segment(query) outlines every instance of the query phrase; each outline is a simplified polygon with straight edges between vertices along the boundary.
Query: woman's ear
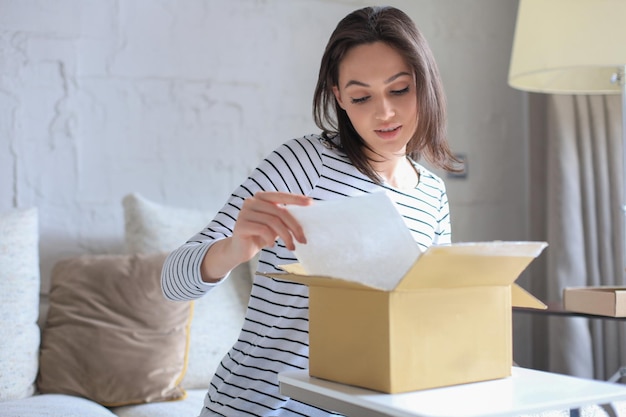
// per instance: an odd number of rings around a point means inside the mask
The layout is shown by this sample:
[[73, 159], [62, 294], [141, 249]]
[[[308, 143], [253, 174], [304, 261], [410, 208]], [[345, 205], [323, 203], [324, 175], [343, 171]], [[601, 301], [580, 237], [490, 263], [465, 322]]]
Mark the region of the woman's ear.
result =
[[343, 104], [339, 90], [337, 86], [333, 86], [332, 89], [334, 95], [340, 107], [345, 110], [344, 104]]

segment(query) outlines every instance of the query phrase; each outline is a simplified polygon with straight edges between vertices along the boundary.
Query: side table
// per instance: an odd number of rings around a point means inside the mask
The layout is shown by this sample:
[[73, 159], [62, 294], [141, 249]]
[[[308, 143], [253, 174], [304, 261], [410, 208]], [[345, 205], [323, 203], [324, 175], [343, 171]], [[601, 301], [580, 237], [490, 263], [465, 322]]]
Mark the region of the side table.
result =
[[397, 394], [386, 394], [308, 376], [308, 370], [283, 372], [278, 375], [281, 393], [299, 401], [343, 414], [349, 417], [516, 417], [523, 414], [532, 414], [550, 410], [573, 409], [592, 404], [605, 404], [619, 400], [626, 400], [626, 385], [586, 379], [517, 367], [513, 367], [511, 377], [500, 379]]
[[[615, 317], [583, 313], [565, 310], [561, 302], [546, 302], [547, 308], [543, 310], [520, 307], [513, 307], [513, 312], [525, 313], [539, 315], [547, 315], [565, 317], [580, 317], [590, 319], [606, 320], [625, 321], [626, 317]], [[621, 378], [626, 376], [626, 366], [622, 366], [607, 380], [610, 382], [618, 382]]]

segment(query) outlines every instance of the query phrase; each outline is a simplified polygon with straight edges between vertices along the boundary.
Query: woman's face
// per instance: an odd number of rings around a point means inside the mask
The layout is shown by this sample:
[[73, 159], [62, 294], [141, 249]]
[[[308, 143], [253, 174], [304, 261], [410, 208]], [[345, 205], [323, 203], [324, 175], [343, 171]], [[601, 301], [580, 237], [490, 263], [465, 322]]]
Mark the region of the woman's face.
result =
[[[349, 50], [339, 65], [339, 84], [333, 87], [334, 94], [339, 104], [346, 112], [357, 132], [373, 151], [389, 159], [406, 155], [406, 146], [417, 128], [418, 108], [415, 78], [412, 70], [397, 51], [383, 42], [359, 45]], [[368, 153], [371, 158], [376, 156]]]

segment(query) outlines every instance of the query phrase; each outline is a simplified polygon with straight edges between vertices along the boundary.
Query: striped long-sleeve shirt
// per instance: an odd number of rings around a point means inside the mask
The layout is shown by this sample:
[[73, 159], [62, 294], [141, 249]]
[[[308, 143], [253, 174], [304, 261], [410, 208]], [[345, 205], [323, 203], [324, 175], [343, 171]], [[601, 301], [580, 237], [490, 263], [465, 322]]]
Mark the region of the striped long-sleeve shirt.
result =
[[[307, 195], [316, 200], [328, 200], [385, 190], [394, 202], [416, 241], [422, 250], [434, 244], [450, 244], [451, 234], [448, 202], [444, 184], [440, 178], [415, 162], [420, 178], [419, 184], [412, 190], [399, 190], [384, 184], [378, 185], [357, 170], [344, 153], [328, 140], [316, 134], [288, 141], [271, 153], [233, 193], [225, 205], [207, 227], [169, 255], [163, 268], [162, 283], [165, 295], [172, 300], [188, 300], [200, 297], [216, 285], [202, 282], [199, 264], [212, 243], [231, 235], [244, 199], [259, 191], [279, 191]], [[244, 323], [239, 338], [221, 362], [212, 380], [200, 416], [328, 416], [332, 413], [290, 399], [279, 394], [277, 375], [281, 371], [308, 369], [308, 288], [300, 284], [273, 279], [257, 275], [254, 282]], [[280, 265], [298, 261], [279, 239], [273, 247], [262, 250], [257, 269], [262, 272], [277, 272]]]

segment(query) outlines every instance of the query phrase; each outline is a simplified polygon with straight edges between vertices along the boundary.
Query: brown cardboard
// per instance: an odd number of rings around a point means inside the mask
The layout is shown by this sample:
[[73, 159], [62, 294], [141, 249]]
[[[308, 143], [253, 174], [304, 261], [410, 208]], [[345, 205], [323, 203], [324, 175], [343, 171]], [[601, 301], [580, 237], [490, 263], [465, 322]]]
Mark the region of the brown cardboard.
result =
[[542, 242], [487, 242], [434, 247], [430, 248], [419, 257], [394, 290], [385, 291], [331, 277], [308, 276], [299, 264], [284, 265], [286, 273], [266, 274], [271, 277], [303, 283], [309, 286], [309, 372], [312, 376], [389, 393], [396, 393], [506, 377], [510, 375], [512, 363], [511, 305], [539, 308], [545, 308], [544, 304], [513, 283], [518, 276], [546, 245]]
[[603, 316], [616, 317], [626, 317], [626, 287], [595, 286], [597, 287], [575, 287], [565, 288], [563, 292], [563, 297], [564, 309], [570, 311]]

